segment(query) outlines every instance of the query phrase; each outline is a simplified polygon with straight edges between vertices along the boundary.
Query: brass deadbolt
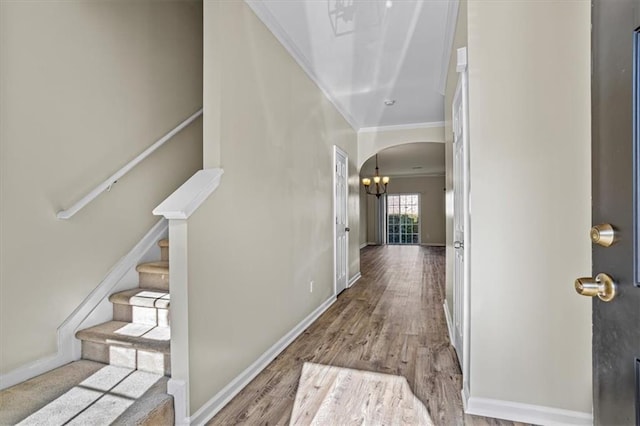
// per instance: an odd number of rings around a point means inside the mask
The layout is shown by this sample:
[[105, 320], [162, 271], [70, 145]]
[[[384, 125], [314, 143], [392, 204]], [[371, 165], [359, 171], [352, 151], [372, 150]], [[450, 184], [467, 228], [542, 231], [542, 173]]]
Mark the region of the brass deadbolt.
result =
[[589, 277], [578, 278], [575, 282], [575, 288], [577, 293], [581, 295], [592, 297], [598, 296], [603, 301], [608, 302], [615, 298], [617, 291], [616, 284], [610, 276], [604, 273], [600, 273], [595, 278]]
[[593, 243], [604, 247], [608, 247], [614, 244], [617, 240], [615, 231], [612, 225], [608, 224], [600, 224], [592, 227], [590, 232], [590, 236]]

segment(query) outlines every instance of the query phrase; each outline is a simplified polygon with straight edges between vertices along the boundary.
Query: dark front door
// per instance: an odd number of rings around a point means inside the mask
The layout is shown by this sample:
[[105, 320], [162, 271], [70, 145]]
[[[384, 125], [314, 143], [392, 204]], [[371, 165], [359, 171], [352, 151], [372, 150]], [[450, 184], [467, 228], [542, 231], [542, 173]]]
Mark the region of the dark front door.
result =
[[[636, 129], [638, 112], [634, 105], [639, 105], [638, 71], [640, 46], [637, 39], [640, 22], [640, 0], [594, 0], [592, 12], [592, 164], [593, 224], [611, 224], [617, 241], [607, 247], [593, 242], [593, 276], [602, 273], [609, 275], [616, 284], [616, 296], [607, 302], [596, 296], [593, 301], [593, 381], [594, 425], [639, 425], [638, 391], [640, 346], [640, 273], [638, 260], [640, 245], [638, 217], [640, 180], [638, 159], [640, 148]], [[607, 227], [592, 231], [592, 238], [606, 245]], [[605, 291], [606, 277], [601, 275], [591, 290]]]

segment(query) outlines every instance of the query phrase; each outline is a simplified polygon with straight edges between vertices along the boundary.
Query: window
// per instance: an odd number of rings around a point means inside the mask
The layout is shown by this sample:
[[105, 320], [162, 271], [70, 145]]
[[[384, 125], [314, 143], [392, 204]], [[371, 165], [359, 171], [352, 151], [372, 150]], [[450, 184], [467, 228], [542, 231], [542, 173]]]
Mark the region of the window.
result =
[[387, 240], [388, 244], [420, 244], [419, 207], [419, 194], [389, 194], [387, 197]]

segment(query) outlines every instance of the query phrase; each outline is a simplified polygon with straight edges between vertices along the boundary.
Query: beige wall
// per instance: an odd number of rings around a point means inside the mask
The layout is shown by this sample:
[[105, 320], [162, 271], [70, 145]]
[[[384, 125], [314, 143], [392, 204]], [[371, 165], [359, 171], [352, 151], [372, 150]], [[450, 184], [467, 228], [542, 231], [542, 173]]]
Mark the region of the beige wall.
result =
[[201, 166], [202, 146], [201, 125], [198, 121], [131, 172], [69, 221], [56, 220], [55, 212], [70, 205], [201, 106], [202, 82], [202, 2], [185, 1], [149, 1], [121, 2], [80, 0], [71, 2], [31, 1], [0, 1], [0, 275], [0, 374], [55, 352], [56, 329], [104, 277], [113, 265], [135, 245], [157, 220], [150, 211]]
[[591, 271], [591, 248], [588, 236], [590, 224], [590, 3], [586, 1], [541, 1], [524, 0], [516, 2], [475, 1], [468, 3], [469, 74], [470, 78], [471, 248], [471, 396], [512, 401], [591, 413], [591, 301], [577, 296], [573, 288], [574, 279]]
[[457, 86], [459, 75], [456, 70], [457, 62], [457, 49], [463, 47], [467, 47], [467, 0], [460, 0], [459, 3], [455, 34], [449, 63], [445, 93], [444, 115], [445, 115], [444, 135], [445, 141], [445, 162], [446, 168], [445, 181], [446, 193], [445, 198], [446, 214], [445, 218], [446, 226], [446, 290], [445, 288], [447, 308], [449, 308], [450, 318], [453, 318], [453, 281], [454, 261], [455, 251], [453, 247], [453, 144], [452, 115], [452, 108], [453, 100]]
[[[388, 186], [388, 194], [420, 193], [420, 218], [421, 240], [421, 244], [443, 245], [445, 242], [445, 195], [443, 190], [445, 182], [444, 176], [436, 176], [432, 177], [392, 177]], [[367, 228], [371, 232], [368, 236], [368, 241], [373, 242], [379, 241], [376, 232], [376, 217], [377, 201], [375, 196], [369, 196], [366, 204], [368, 221]]]
[[439, 123], [434, 123], [434, 127], [421, 127], [397, 129], [375, 130], [362, 130], [358, 132], [358, 169], [359, 171], [367, 160], [377, 153], [387, 148], [408, 143], [423, 142], [444, 142], [444, 127]]
[[[207, 154], [220, 152], [220, 165], [225, 171], [220, 187], [188, 221], [189, 257], [189, 351], [190, 411], [194, 412], [296, 325], [333, 294], [333, 239], [332, 152], [334, 143], [349, 153], [350, 193], [349, 201], [350, 247], [350, 277], [359, 271], [359, 186], [356, 165], [357, 155], [356, 134], [271, 33], [254, 15], [244, 2], [221, 2], [206, 0], [205, 5], [205, 32], [224, 34], [224, 41], [205, 45], [205, 82], [206, 88], [205, 109], [209, 104], [219, 108], [219, 128], [212, 127], [216, 120], [205, 118], [205, 164], [216, 165]], [[310, 280], [315, 281], [313, 293], [308, 289]]]

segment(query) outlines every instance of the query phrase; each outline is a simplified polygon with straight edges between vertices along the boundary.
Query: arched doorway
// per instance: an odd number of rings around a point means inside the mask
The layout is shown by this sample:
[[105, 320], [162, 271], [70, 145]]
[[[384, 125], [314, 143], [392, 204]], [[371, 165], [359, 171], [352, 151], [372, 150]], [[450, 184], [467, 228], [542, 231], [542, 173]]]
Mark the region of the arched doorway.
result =
[[[389, 176], [390, 181], [386, 187], [386, 194], [379, 196], [368, 194], [364, 186], [360, 184], [360, 246], [383, 244], [417, 244], [439, 246], [444, 246], [446, 239], [445, 208], [445, 144], [435, 142], [417, 142], [395, 145], [375, 153], [364, 162], [360, 170], [360, 179], [374, 176], [376, 164], [376, 154], [381, 176]], [[370, 192], [376, 192], [375, 188], [370, 187]]]

